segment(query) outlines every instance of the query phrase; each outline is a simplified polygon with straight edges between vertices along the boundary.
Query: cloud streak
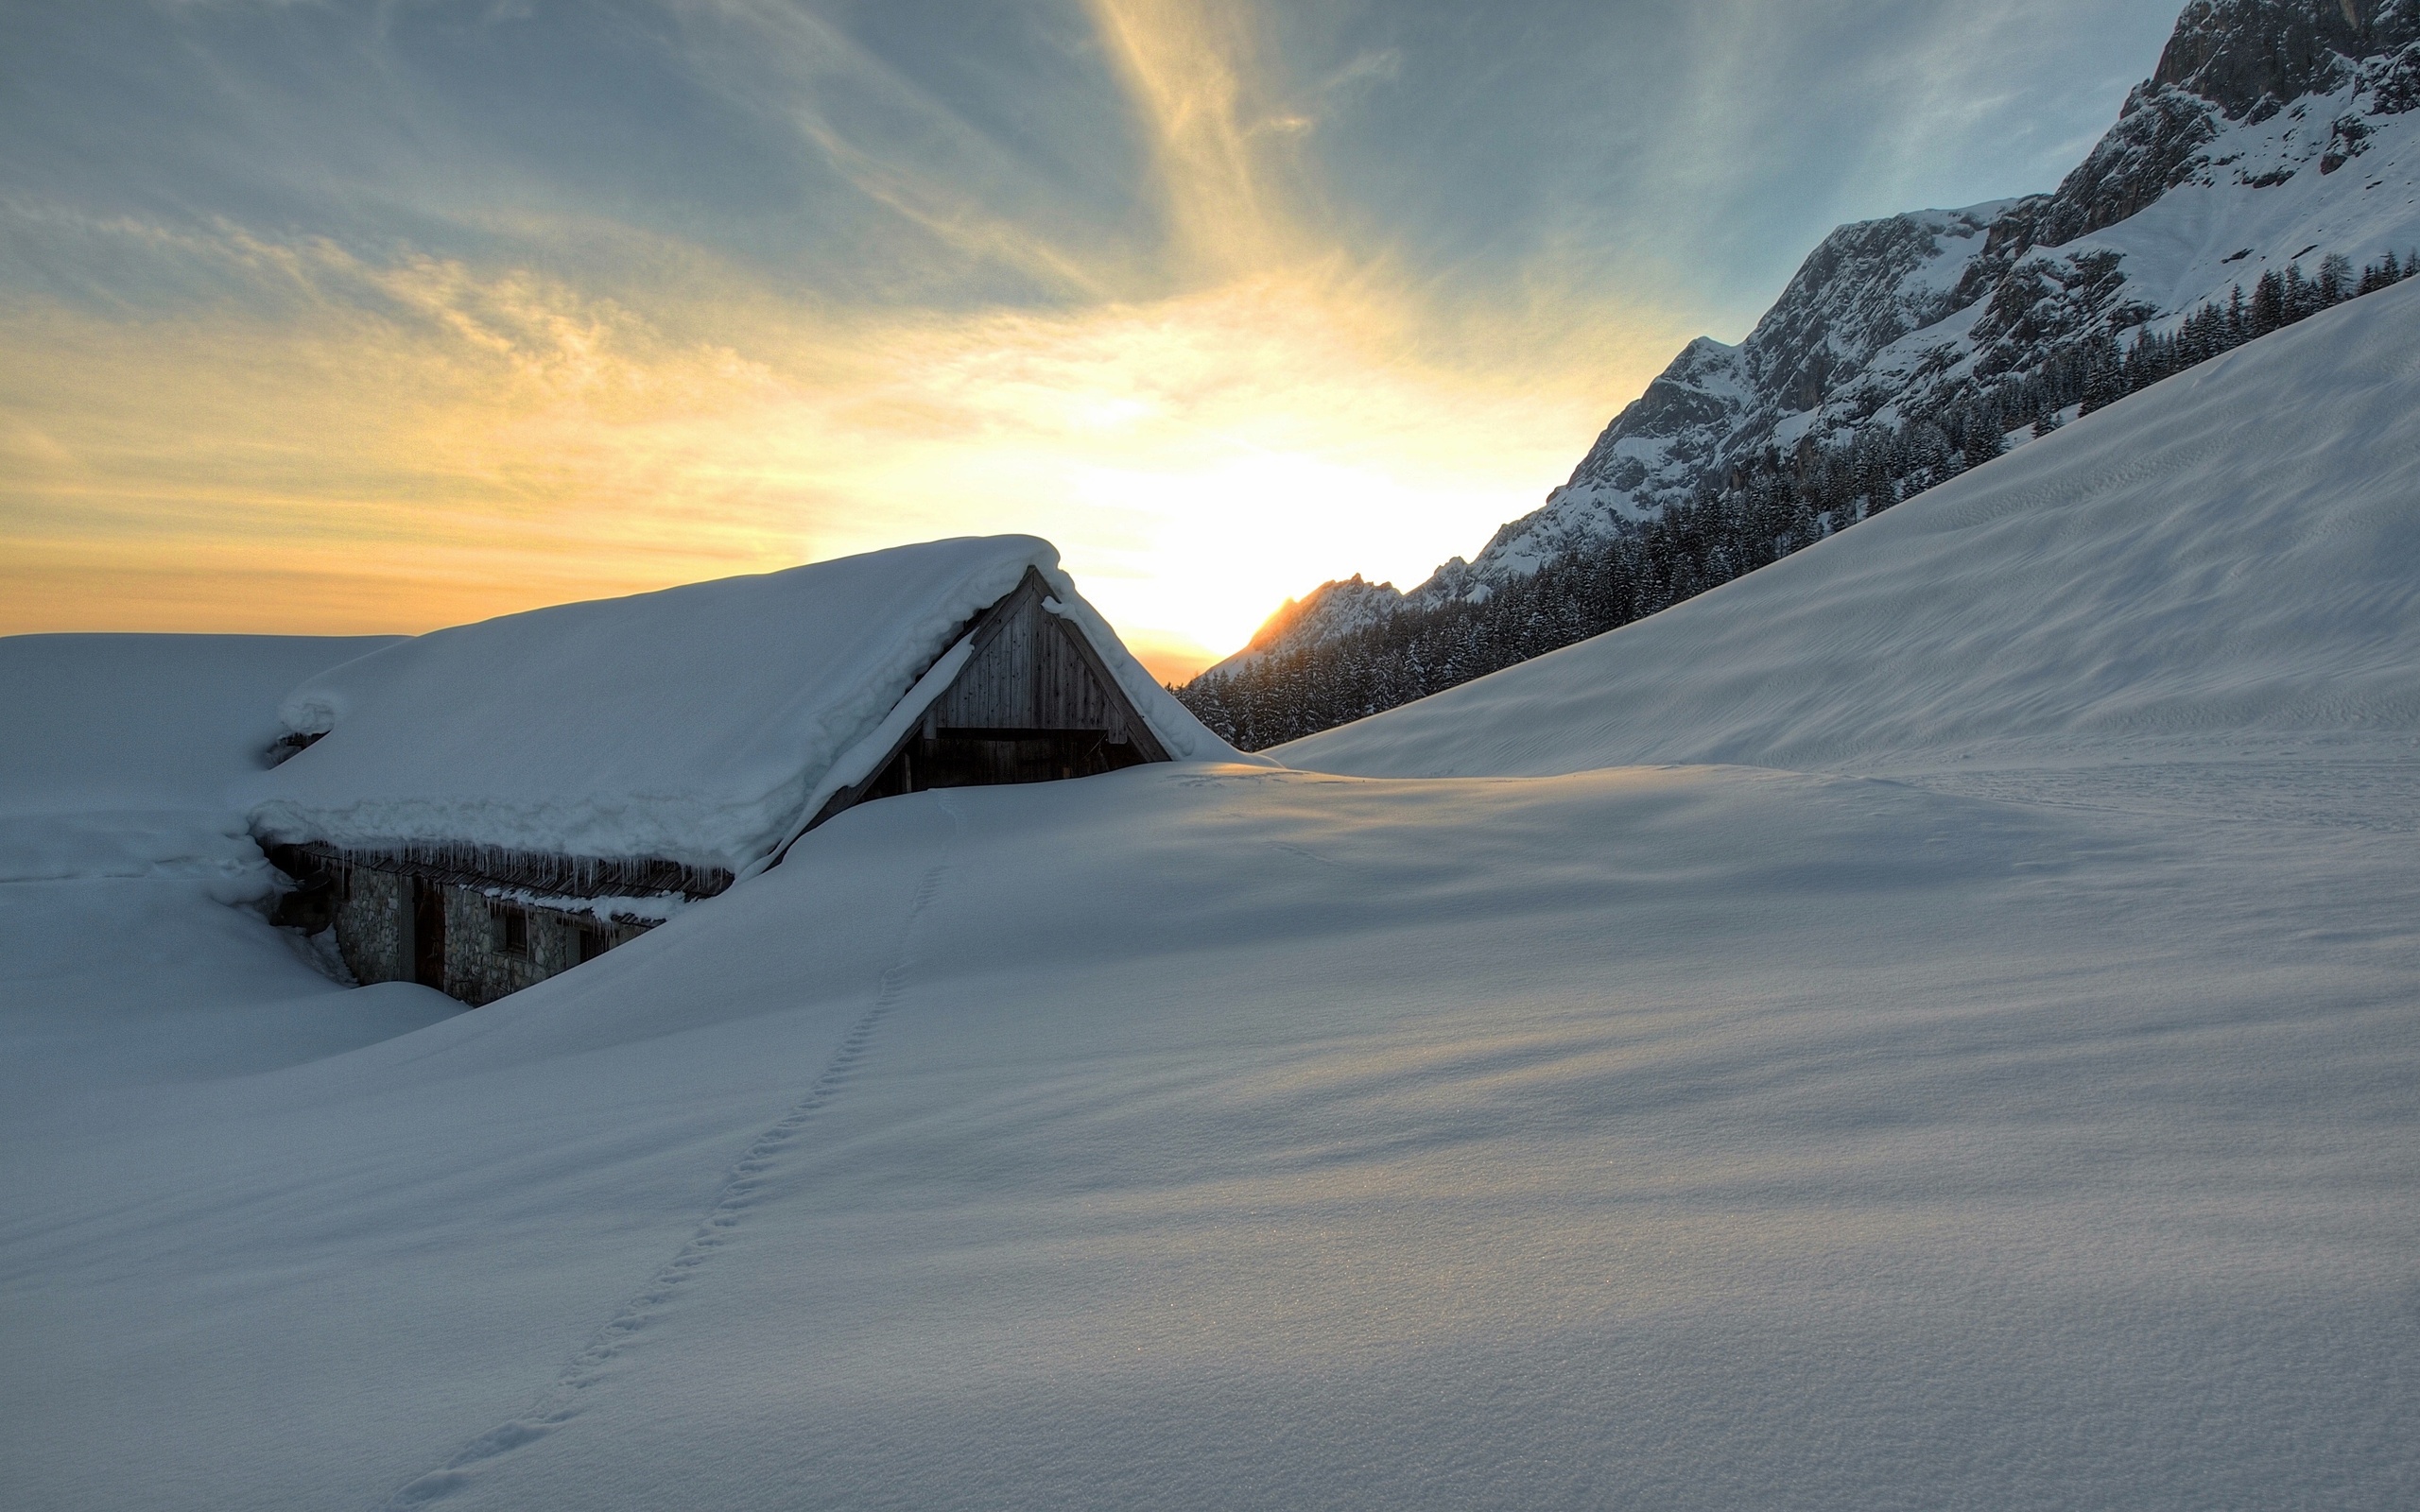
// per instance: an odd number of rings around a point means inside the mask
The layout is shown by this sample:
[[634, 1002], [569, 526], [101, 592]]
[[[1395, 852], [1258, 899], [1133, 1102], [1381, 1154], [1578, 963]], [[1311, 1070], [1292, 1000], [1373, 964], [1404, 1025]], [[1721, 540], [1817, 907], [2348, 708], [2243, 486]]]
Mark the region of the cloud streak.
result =
[[[625, 591], [973, 528], [1028, 527], [1058, 538], [1106, 607], [1173, 664], [1240, 640], [1268, 607], [1319, 576], [1360, 568], [1413, 575], [1461, 544], [1472, 511], [1512, 513], [1595, 419], [1594, 360], [1554, 387], [1527, 365], [1494, 372], [1421, 362], [1422, 321], [1365, 284], [1281, 270], [1159, 299], [1057, 310], [830, 317], [759, 307], [729, 341], [676, 339], [631, 310], [523, 271], [484, 279], [462, 264], [424, 258], [371, 266], [326, 243], [274, 249], [245, 244], [222, 252], [284, 296], [281, 311], [111, 324], [60, 314], [0, 323], [0, 345], [54, 356], [0, 383], [0, 407], [16, 424], [1, 471], [11, 505], [0, 521], [19, 629], [48, 626], [112, 573], [141, 568], [143, 624], [192, 613], [224, 582], [214, 627], [415, 627], [585, 593]], [[302, 574], [343, 579], [300, 598], [258, 586]], [[86, 600], [104, 615], [78, 625], [126, 624], [127, 604], [105, 593]], [[710, 326], [735, 302], [712, 295], [681, 323]]]

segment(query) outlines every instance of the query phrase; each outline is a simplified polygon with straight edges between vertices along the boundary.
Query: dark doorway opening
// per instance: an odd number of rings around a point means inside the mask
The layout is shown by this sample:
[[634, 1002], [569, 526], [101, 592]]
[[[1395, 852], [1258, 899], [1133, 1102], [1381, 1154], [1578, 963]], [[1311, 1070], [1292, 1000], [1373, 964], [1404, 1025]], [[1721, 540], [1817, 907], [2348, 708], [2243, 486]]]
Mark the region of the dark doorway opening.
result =
[[446, 954], [444, 892], [442, 885], [416, 877], [412, 881], [412, 915], [413, 981], [441, 991], [445, 989], [444, 974]]
[[1132, 741], [1113, 742], [1106, 731], [1096, 730], [969, 730], [942, 728], [932, 737], [911, 737], [890, 763], [863, 789], [860, 801], [942, 787], [1038, 782], [1098, 775], [1148, 761]]

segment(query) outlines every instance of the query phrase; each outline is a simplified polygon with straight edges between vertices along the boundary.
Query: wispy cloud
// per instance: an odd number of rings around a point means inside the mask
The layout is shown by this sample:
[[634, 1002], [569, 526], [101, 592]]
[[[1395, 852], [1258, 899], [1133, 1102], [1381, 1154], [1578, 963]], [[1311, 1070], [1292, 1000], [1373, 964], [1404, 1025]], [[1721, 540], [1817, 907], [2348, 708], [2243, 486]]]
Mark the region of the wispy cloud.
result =
[[1292, 184], [1286, 142], [1301, 119], [1265, 96], [1255, 17], [1248, 7], [1202, 7], [1181, 0], [1091, 0], [1091, 7], [1149, 140], [1173, 249], [1189, 271], [1213, 277], [1248, 273], [1302, 258], [1307, 249], [1298, 222], [1299, 205], [1287, 202]]
[[[152, 623], [164, 604], [189, 619], [220, 582], [222, 601], [195, 624], [423, 628], [458, 615], [747, 570], [928, 535], [1019, 527], [1053, 536], [1113, 613], [1176, 663], [1237, 643], [1275, 601], [1327, 575], [1364, 570], [1411, 576], [1466, 543], [1470, 519], [1518, 512], [1597, 418], [1595, 369], [1476, 368], [1423, 360], [1428, 327], [1383, 290], [1314, 270], [1242, 277], [1161, 299], [1053, 310], [832, 317], [735, 301], [755, 314], [730, 340], [676, 339], [635, 312], [523, 270], [484, 278], [459, 263], [423, 258], [372, 266], [325, 243], [272, 249], [251, 243], [222, 254], [301, 292], [287, 313], [110, 322], [55, 311], [0, 321], [0, 350], [44, 354], [0, 382], [0, 411], [11, 419], [1, 518], [17, 629], [51, 624], [109, 573], [145, 564], [141, 600], [103, 594], [69, 617], [78, 625]], [[330, 619], [327, 593], [264, 593], [260, 578], [340, 577], [349, 612]], [[725, 301], [711, 294], [681, 324], [712, 326]], [[192, 579], [164, 598], [157, 578], [173, 562]]]

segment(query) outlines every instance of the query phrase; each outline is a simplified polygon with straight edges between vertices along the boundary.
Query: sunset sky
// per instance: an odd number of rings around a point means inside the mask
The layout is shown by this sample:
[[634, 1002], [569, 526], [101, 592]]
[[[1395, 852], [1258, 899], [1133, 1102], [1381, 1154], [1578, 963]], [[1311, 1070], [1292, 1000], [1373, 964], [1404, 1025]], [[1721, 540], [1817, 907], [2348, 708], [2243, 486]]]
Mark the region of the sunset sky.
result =
[[0, 629], [404, 630], [959, 533], [1041, 533], [1149, 663], [1175, 677], [1236, 647], [1285, 596], [1354, 571], [1409, 585], [1541, 501], [1604, 423], [1693, 335], [1739, 337], [1817, 238], [1841, 220], [2050, 187], [2155, 60], [2177, 0], [1713, 0], [1194, 4], [1172, 0], [579, 0], [574, 3], [14, 0], [0, 16]]

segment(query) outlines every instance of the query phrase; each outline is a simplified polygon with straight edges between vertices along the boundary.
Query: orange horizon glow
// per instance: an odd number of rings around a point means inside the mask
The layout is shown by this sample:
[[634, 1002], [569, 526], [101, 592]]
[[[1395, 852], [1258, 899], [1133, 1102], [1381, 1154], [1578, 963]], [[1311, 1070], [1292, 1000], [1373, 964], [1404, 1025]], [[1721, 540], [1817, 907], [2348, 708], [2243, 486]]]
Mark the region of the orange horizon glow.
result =
[[1179, 679], [1239, 647], [1284, 600], [1352, 573], [1408, 586], [1543, 501], [1605, 420], [1689, 335], [1667, 310], [1572, 288], [1524, 288], [1484, 307], [1455, 301], [1324, 237], [1288, 145], [1313, 125], [1261, 98], [1251, 28], [1167, 0], [1098, 0], [1089, 8], [1150, 150], [1168, 249], [1152, 269], [1082, 255], [999, 226], [951, 226], [1068, 290], [1052, 310], [837, 312], [787, 298], [688, 249], [660, 249], [678, 277], [611, 298], [541, 272], [406, 255], [373, 264], [325, 241], [268, 241], [231, 228], [189, 250], [280, 292], [261, 308], [111, 318], [20, 304], [0, 319], [0, 629], [409, 633], [552, 603], [637, 592], [950, 535], [1024, 532], [1053, 540], [1079, 585], [1157, 676]]

